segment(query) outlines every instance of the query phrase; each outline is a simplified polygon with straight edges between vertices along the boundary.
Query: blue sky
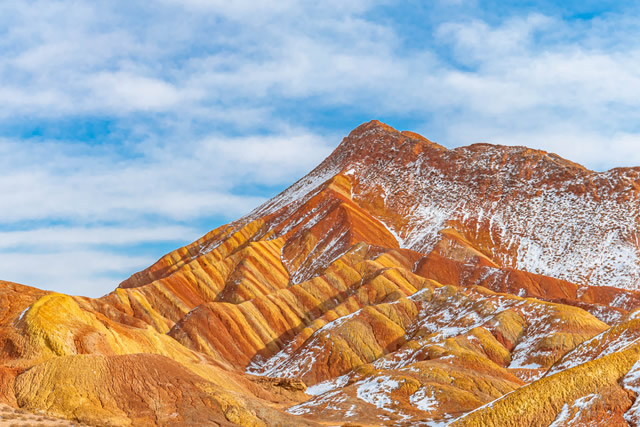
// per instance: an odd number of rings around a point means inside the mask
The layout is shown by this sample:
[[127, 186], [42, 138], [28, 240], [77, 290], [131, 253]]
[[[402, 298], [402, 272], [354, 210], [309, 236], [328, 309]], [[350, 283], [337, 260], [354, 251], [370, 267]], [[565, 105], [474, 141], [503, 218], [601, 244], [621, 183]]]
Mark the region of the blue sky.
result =
[[322, 160], [352, 128], [375, 117], [400, 129], [413, 130], [448, 147], [484, 142], [528, 146], [549, 150], [598, 170], [640, 164], [640, 23], [637, 7], [616, 2], [486, 1], [449, 0], [392, 2], [368, 0], [310, 2], [292, 1], [150, 0], [143, 3], [119, 0], [2, 1], [0, 15], [0, 278], [67, 293], [94, 296], [104, 295], [132, 273], [153, 263], [158, 257], [243, 214], [289, 185]]

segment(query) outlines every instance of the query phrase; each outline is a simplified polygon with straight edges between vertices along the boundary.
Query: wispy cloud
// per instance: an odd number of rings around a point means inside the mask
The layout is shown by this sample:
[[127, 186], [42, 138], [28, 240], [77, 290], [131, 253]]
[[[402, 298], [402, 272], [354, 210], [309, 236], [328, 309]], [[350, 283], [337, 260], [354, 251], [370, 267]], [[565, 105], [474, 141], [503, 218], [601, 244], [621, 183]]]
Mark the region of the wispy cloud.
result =
[[154, 261], [153, 256], [128, 255], [79, 247], [77, 251], [71, 250], [55, 252], [35, 252], [28, 250], [22, 251], [18, 250], [5, 253], [0, 257], [0, 270], [3, 274], [3, 278], [9, 281], [14, 277], [22, 277], [21, 282], [43, 289], [78, 295], [93, 296], [99, 296], [113, 290], [119, 281], [119, 277], [122, 271], [133, 270]]
[[198, 232], [192, 228], [181, 226], [164, 226], [148, 228], [136, 227], [124, 228], [116, 226], [108, 227], [104, 226], [84, 227], [54, 227], [37, 228], [25, 230], [9, 231], [0, 231], [0, 250], [15, 249], [49, 250], [53, 248], [57, 250], [75, 248], [79, 246], [92, 246], [138, 244], [147, 242], [170, 241], [178, 241], [189, 235], [194, 236]]

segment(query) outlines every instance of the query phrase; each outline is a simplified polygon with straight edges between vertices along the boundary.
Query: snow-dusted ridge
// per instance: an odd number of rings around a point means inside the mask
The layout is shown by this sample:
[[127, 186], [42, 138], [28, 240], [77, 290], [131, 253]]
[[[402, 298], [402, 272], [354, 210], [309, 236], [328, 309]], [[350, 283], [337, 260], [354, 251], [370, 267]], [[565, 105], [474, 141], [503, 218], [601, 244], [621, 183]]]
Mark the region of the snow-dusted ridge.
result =
[[[330, 156], [309, 174], [234, 224], [239, 227], [257, 218], [275, 214], [269, 229], [274, 229], [320, 191], [322, 184], [341, 173], [353, 182], [352, 199], [381, 222], [396, 239], [401, 247], [428, 253], [440, 239], [439, 230], [453, 226], [472, 241], [481, 241], [491, 259], [500, 265], [587, 285], [603, 285], [637, 290], [640, 280], [640, 168], [619, 168], [604, 172], [593, 172], [555, 155], [526, 148], [478, 144], [449, 150], [409, 133], [401, 133], [375, 121], [356, 128]], [[371, 209], [371, 203], [378, 198], [382, 198], [385, 210]], [[284, 234], [296, 225], [290, 224], [272, 237]], [[207, 251], [217, 246], [209, 244]]]

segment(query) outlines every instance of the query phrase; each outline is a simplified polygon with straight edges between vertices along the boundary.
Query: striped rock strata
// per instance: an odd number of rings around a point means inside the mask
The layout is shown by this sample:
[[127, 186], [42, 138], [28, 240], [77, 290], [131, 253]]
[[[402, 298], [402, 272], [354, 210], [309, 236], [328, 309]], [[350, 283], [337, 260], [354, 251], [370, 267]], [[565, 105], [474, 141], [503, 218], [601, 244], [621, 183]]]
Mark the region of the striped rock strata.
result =
[[322, 164], [288, 189], [238, 221], [217, 228], [191, 244], [165, 255], [157, 263], [126, 280], [113, 292], [99, 299], [67, 296], [0, 281], [0, 403], [95, 425], [312, 425], [354, 423], [365, 425], [635, 425], [640, 419], [640, 328], [638, 324], [640, 265], [640, 167], [596, 173], [552, 154], [526, 148], [480, 144], [449, 150], [411, 132], [399, 132], [375, 120], [356, 128]]

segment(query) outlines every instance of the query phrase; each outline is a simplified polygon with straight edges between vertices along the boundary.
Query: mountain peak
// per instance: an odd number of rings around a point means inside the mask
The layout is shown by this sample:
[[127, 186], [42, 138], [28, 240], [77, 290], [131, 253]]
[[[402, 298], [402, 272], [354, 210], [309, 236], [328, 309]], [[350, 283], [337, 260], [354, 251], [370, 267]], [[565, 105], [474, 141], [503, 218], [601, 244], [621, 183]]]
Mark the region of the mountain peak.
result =
[[[399, 131], [391, 126], [375, 119], [368, 122], [363, 123], [351, 131], [347, 137], [343, 140], [343, 144], [348, 141], [354, 144], [365, 144], [377, 141], [381, 141], [398, 143], [402, 143], [408, 140], [417, 141], [428, 145], [431, 147], [446, 151], [446, 148], [430, 140], [419, 134], [409, 131]], [[392, 147], [377, 144], [377, 148], [382, 150], [391, 148]], [[379, 138], [384, 135], [391, 139]]]
[[348, 170], [355, 164], [363, 165], [388, 160], [393, 157], [402, 157], [411, 158], [420, 153], [427, 152], [440, 153], [449, 151], [444, 147], [416, 133], [408, 131], [400, 131], [378, 120], [372, 120], [357, 127], [349, 133], [332, 153], [313, 173], [319, 169]]
[[449, 152], [464, 154], [469, 163], [473, 163], [480, 157], [494, 156], [496, 160], [500, 156], [508, 156], [512, 162], [523, 160], [530, 163], [541, 162], [548, 163], [549, 167], [559, 167], [581, 173], [591, 173], [594, 172], [581, 165], [566, 159], [554, 153], [517, 145], [503, 145], [480, 142], [458, 147], [451, 150], [417, 133], [410, 131], [399, 131], [391, 126], [378, 120], [371, 120], [360, 125], [351, 131], [333, 154], [339, 154], [346, 150], [365, 156], [385, 156], [392, 152], [396, 155], [403, 155], [397, 150], [420, 152], [427, 150], [435, 150], [441, 154]]
[[349, 136], [355, 136], [360, 135], [363, 133], [368, 132], [372, 130], [385, 130], [385, 131], [397, 133], [398, 131], [394, 128], [389, 125], [378, 120], [374, 119], [367, 122], [365, 122], [358, 126], [350, 132]]

